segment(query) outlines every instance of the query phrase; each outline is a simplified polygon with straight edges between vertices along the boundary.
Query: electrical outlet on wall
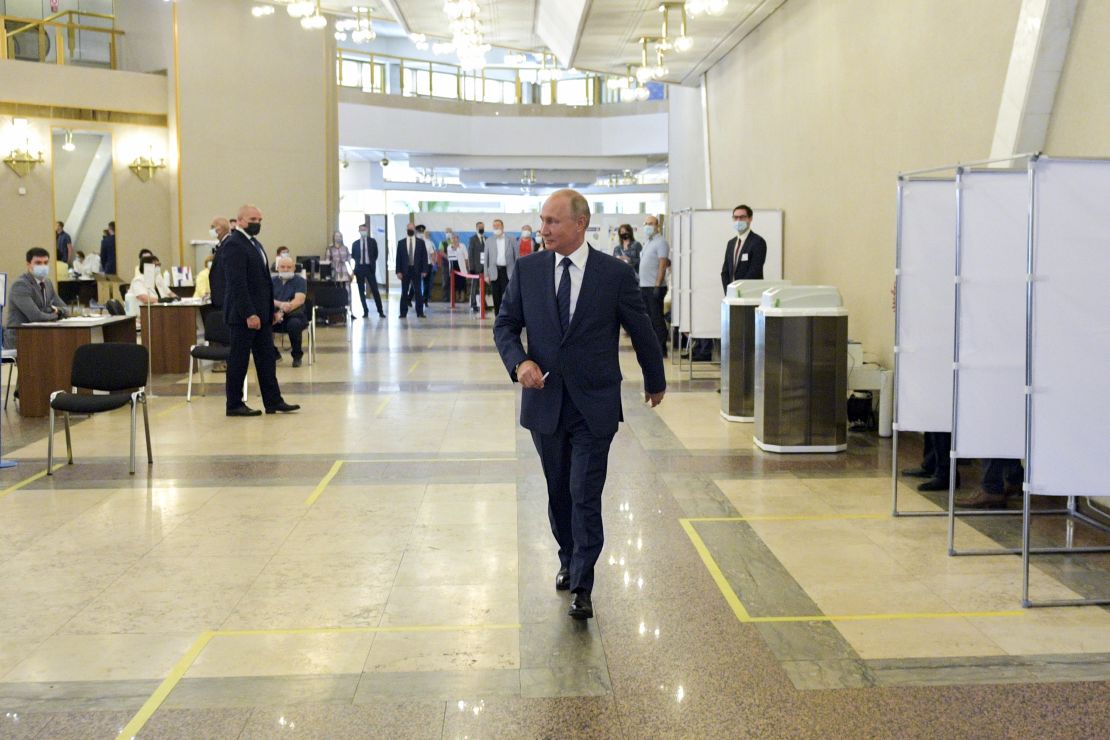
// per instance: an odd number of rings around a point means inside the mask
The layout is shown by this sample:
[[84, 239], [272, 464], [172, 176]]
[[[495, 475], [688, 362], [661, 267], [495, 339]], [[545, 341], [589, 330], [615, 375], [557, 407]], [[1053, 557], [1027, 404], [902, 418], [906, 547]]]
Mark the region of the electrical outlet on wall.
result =
[[22, 186], [20, 186], [17, 191], [19, 196], [25, 196], [27, 195], [27, 191], [26, 187]]

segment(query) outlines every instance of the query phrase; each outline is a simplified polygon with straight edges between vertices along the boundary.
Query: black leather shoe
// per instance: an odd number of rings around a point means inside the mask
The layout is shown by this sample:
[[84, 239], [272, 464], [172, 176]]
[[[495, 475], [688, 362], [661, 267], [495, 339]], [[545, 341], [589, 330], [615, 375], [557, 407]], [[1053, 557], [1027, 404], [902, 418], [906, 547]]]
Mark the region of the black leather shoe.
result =
[[252, 409], [245, 405], [243, 405], [226, 411], [226, 416], [231, 417], [250, 417], [261, 416], [262, 412], [256, 409]]
[[384, 313], [380, 313], [378, 314], [379, 318], [387, 318], [386, 314]]
[[[917, 490], [922, 492], [949, 491], [949, 481], [935, 478], [932, 478], [917, 486]], [[956, 486], [958, 489], [958, 481]]]
[[933, 477], [932, 472], [920, 467], [912, 468], [902, 470], [901, 475], [906, 477], [921, 478], [927, 479]]
[[294, 368], [298, 368], [302, 366], [302, 359], [299, 357], [293, 359], [291, 366]]
[[569, 570], [568, 568], [561, 568], [558, 572], [555, 581], [555, 589], [561, 591], [569, 590], [570, 579]]
[[585, 592], [576, 592], [568, 613], [571, 618], [578, 620], [585, 620], [593, 617], [593, 613], [592, 602], [590, 594]]
[[266, 414], [283, 413], [289, 413], [297, 411], [301, 408], [299, 404], [291, 404], [284, 402], [266, 409]]

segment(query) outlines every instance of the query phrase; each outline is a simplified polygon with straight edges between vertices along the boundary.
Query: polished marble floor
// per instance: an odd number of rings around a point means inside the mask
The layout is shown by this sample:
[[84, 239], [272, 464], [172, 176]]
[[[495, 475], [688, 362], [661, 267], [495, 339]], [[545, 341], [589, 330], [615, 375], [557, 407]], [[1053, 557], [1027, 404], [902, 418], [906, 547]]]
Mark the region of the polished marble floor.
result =
[[[753, 448], [750, 427], [722, 421], [714, 381], [690, 380], [673, 364], [666, 402], [654, 411], [642, 405], [634, 354], [623, 351], [626, 420], [613, 445], [605, 502], [607, 542], [595, 591], [596, 619], [581, 624], [566, 617], [567, 597], [552, 588], [556, 566], [541, 471], [529, 436], [516, 425], [517, 399], [493, 348], [489, 322], [436, 305], [425, 320], [357, 320], [350, 338], [343, 327], [320, 328], [318, 361], [300, 368], [278, 366], [285, 397], [305, 407], [298, 415], [228, 420], [223, 414], [222, 375], [208, 375], [208, 394], [186, 403], [183, 377], [158, 377], [150, 407], [155, 463], [127, 476], [127, 413], [104, 414], [74, 424], [75, 464], [45, 476], [46, 421], [20, 419], [11, 404], [3, 417], [4, 457], [20, 463], [0, 475], [0, 737], [614, 737], [1107, 735], [1110, 731], [1110, 612], [1097, 607], [1020, 610], [1020, 563], [1014, 556], [948, 557], [946, 518], [891, 518], [890, 441], [855, 433], [841, 455], [775, 456]], [[1110, 594], [1110, 556], [1039, 556], [1031, 583], [1040, 599]], [[960, 548], [1013, 547], [1018, 517], [961, 518], [956, 531]], [[1062, 517], [1043, 516], [1035, 522], [1038, 543], [1062, 542], [1068, 533]], [[938, 512], [940, 503], [901, 486], [902, 509]], [[1078, 545], [1106, 540], [1081, 526], [1070, 534]], [[907, 436], [902, 463], [910, 465], [920, 446]]]

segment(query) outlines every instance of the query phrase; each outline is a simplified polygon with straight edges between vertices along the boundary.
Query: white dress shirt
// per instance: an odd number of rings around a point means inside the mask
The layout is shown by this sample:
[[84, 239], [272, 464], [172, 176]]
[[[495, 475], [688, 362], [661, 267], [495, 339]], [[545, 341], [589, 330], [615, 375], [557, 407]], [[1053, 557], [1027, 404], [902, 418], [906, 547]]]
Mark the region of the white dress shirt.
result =
[[[589, 245], [584, 242], [577, 250], [568, 256], [572, 260], [569, 269], [571, 284], [570, 311], [569, 317], [572, 321], [574, 315], [582, 283], [585, 267], [589, 252]], [[564, 269], [561, 264], [563, 256], [555, 253], [555, 285], [556, 297], [558, 294], [558, 290]]]
[[506, 241], [506, 236], [496, 237], [496, 261], [495, 266], [499, 267], [503, 267], [507, 266]]

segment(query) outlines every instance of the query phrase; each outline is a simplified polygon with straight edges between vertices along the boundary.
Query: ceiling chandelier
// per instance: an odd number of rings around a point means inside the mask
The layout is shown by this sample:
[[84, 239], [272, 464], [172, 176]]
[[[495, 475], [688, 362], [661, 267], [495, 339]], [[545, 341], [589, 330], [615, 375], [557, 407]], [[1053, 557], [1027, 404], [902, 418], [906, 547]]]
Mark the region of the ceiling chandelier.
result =
[[451, 42], [433, 44], [433, 52], [439, 54], [454, 51], [457, 55], [463, 71], [474, 71], [484, 68], [486, 61], [485, 57], [492, 47], [484, 41], [482, 24], [478, 17], [480, 8], [476, 0], [446, 0], [443, 7], [444, 12], [448, 19], [452, 35]]
[[610, 90], [619, 91], [620, 99], [625, 102], [634, 101], [647, 101], [650, 97], [650, 92], [646, 85], [638, 80], [632, 64], [627, 64], [627, 76], [610, 76], [605, 84]]
[[369, 8], [364, 6], [356, 6], [351, 8], [355, 14], [355, 18], [346, 18], [335, 21], [335, 37], [337, 41], [346, 41], [349, 34], [352, 41], [356, 43], [366, 43], [376, 38], [376, 34], [373, 28]]
[[[673, 50], [679, 53], [685, 52], [691, 49], [694, 41], [687, 35], [687, 11], [685, 2], [662, 2], [657, 9], [663, 14], [661, 34], [662, 38], [659, 43], [659, 48], [665, 51]], [[680, 36], [674, 39], [670, 38], [669, 15], [672, 8], [678, 9], [681, 14], [681, 27]]]
[[722, 13], [726, 8], [728, 4], [728, 0], [687, 0], [685, 3], [685, 10], [692, 17], [696, 17], [701, 14], [718, 15]]

